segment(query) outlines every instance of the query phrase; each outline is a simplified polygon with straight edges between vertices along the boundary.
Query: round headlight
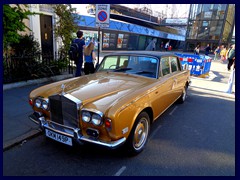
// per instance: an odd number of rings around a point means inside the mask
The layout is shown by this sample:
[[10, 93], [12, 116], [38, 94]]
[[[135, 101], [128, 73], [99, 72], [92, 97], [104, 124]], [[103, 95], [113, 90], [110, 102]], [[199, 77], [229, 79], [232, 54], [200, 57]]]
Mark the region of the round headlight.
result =
[[42, 108], [45, 110], [49, 109], [48, 108], [48, 103], [45, 99], [42, 103]]
[[91, 114], [89, 112], [83, 111], [82, 114], [82, 120], [85, 122], [90, 122], [91, 118]]
[[102, 119], [100, 115], [97, 114], [93, 114], [92, 119], [93, 124], [98, 125], [100, 125], [102, 123]]
[[38, 108], [40, 108], [42, 103], [40, 99], [36, 99], [35, 102], [35, 106]]

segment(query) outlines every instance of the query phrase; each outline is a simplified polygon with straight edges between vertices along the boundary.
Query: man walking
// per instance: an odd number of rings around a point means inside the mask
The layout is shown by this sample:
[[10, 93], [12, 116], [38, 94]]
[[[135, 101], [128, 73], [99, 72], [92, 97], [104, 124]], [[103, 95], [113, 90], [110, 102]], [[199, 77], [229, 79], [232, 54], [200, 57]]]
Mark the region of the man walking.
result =
[[207, 47], [205, 49], [205, 54], [207, 57], [211, 49], [209, 44], [207, 44]]
[[81, 76], [81, 72], [83, 61], [83, 50], [85, 47], [85, 42], [83, 38], [83, 32], [79, 30], [78, 32], [77, 30], [77, 34], [76, 32], [78, 38], [77, 38], [74, 40], [73, 41], [78, 44], [78, 48], [79, 56], [77, 60], [76, 61], [76, 73], [75, 75], [76, 77]]
[[233, 44], [231, 49], [229, 51], [227, 55], [228, 61], [228, 65], [227, 66], [229, 72], [231, 70], [231, 66], [232, 66], [235, 60], [235, 44]]

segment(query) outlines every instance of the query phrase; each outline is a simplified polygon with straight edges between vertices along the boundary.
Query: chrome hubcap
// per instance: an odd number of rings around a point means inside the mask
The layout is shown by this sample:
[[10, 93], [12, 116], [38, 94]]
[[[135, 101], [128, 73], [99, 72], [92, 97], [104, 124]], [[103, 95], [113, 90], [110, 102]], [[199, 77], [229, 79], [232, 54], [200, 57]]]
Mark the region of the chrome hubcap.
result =
[[134, 135], [134, 140], [133, 142], [134, 148], [138, 150], [138, 149], [142, 148], [142, 147], [145, 143], [147, 138], [148, 132], [148, 122], [146, 118], [142, 118], [139, 122], [135, 130]]

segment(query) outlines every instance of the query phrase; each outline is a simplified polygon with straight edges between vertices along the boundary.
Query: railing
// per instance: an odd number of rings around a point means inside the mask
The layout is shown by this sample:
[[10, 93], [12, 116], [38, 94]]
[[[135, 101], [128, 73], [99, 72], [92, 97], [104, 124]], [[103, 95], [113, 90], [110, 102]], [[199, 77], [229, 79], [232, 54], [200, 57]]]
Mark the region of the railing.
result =
[[3, 61], [3, 83], [9, 83], [23, 81], [47, 77], [49, 77], [62, 74], [72, 74], [74, 66], [73, 67], [73, 62], [69, 61], [68, 58], [65, 58], [61, 57], [57, 54], [56, 53], [54, 57], [52, 54], [34, 54], [33, 52], [33, 54], [17, 56], [16, 55], [8, 56], [4, 56]]

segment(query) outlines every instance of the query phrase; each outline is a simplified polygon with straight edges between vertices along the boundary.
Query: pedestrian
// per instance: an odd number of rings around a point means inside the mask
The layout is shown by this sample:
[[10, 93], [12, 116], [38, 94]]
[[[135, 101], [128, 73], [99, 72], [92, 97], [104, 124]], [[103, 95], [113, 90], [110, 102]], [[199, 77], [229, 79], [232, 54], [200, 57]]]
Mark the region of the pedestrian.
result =
[[230, 44], [229, 48], [226, 50], [226, 60], [228, 56], [228, 54], [232, 48], [233, 44]]
[[226, 59], [226, 52], [227, 54], [226, 46], [224, 45], [222, 45], [220, 53], [221, 59], [222, 64]]
[[168, 41], [165, 45], [165, 50], [168, 51], [169, 42]]
[[154, 52], [156, 48], [156, 44], [157, 40], [155, 37], [153, 40], [152, 47], [152, 49]]
[[165, 43], [161, 42], [160, 47], [160, 51], [163, 51], [164, 44]]
[[218, 60], [220, 53], [220, 47], [218, 45], [217, 47], [214, 51], [215, 57], [214, 55], [214, 60]]
[[154, 51], [156, 48], [156, 44], [157, 40], [155, 37], [153, 40], [149, 40], [148, 46], [147, 46], [145, 50], [150, 51]]
[[197, 55], [199, 55], [200, 49], [200, 45], [197, 45], [194, 50], [194, 54]]
[[84, 49], [84, 56], [85, 60], [84, 67], [84, 71], [85, 75], [86, 75], [94, 73], [95, 69], [94, 68], [94, 61], [96, 60], [96, 56], [94, 50], [94, 43], [92, 42], [90, 42], [88, 46]]
[[233, 44], [231, 49], [229, 51], [227, 55], [228, 63], [227, 67], [228, 69], [229, 72], [231, 70], [231, 66], [232, 66], [234, 62], [234, 70], [235, 68], [235, 44]]
[[208, 56], [211, 50], [210, 45], [208, 43], [207, 46], [205, 49], [205, 55]]
[[86, 46], [85, 47], [85, 42], [83, 38], [83, 32], [79, 30], [76, 34], [77, 34], [77, 38], [73, 40], [73, 42], [78, 44], [78, 49], [79, 55], [77, 60], [76, 61], [76, 71], [75, 75], [76, 77], [81, 76], [81, 73], [83, 61], [83, 50]]

